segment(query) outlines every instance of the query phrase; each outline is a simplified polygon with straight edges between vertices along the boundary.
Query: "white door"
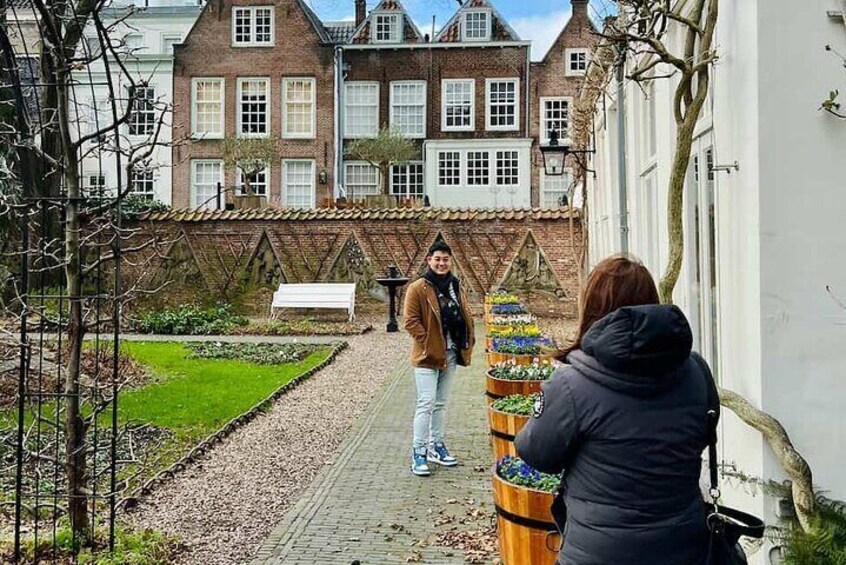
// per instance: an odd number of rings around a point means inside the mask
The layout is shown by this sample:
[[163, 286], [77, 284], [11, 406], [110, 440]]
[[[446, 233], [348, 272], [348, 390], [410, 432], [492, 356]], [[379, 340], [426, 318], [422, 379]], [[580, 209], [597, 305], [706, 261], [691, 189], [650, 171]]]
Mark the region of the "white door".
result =
[[694, 349], [702, 354], [717, 376], [719, 364], [719, 326], [718, 311], [719, 291], [717, 282], [719, 265], [717, 259], [718, 239], [716, 214], [718, 193], [714, 171], [713, 133], [709, 132], [697, 138], [693, 145], [688, 173], [685, 206], [686, 223], [685, 228], [685, 240], [689, 305], [688, 312], [694, 336]]

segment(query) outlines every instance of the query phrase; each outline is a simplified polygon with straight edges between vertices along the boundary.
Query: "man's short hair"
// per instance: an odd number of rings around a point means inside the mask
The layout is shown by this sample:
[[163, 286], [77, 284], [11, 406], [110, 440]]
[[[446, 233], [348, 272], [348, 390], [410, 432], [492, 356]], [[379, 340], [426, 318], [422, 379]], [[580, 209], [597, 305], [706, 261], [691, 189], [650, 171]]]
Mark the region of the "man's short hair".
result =
[[452, 256], [452, 250], [450, 246], [446, 242], [442, 240], [438, 240], [433, 243], [428, 249], [427, 256], [432, 256], [436, 252], [440, 251]]

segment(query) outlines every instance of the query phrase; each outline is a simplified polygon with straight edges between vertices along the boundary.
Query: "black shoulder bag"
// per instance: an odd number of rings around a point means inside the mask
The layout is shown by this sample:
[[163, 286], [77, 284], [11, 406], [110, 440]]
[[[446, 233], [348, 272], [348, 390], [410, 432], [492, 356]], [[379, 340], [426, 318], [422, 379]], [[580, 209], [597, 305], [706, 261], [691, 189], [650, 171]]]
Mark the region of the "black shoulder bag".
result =
[[705, 565], [747, 565], [747, 557], [738, 542], [742, 536], [758, 539], [763, 536], [765, 528], [763, 521], [750, 514], [717, 504], [721, 494], [718, 485], [717, 442], [717, 428], [719, 417], [719, 396], [709, 368], [697, 355], [693, 356], [702, 369], [707, 380], [708, 394], [708, 442], [711, 502], [706, 504], [706, 522], [709, 532], [709, 541]]

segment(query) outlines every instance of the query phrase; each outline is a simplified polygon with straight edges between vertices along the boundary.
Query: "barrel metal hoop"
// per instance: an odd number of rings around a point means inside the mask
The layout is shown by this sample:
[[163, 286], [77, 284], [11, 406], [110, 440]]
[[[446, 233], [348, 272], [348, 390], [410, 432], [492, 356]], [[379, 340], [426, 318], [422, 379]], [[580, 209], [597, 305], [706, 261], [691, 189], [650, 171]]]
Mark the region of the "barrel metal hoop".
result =
[[521, 526], [545, 532], [558, 532], [556, 525], [553, 523], [524, 517], [516, 515], [505, 510], [498, 505], [495, 505], [496, 513], [506, 520]]

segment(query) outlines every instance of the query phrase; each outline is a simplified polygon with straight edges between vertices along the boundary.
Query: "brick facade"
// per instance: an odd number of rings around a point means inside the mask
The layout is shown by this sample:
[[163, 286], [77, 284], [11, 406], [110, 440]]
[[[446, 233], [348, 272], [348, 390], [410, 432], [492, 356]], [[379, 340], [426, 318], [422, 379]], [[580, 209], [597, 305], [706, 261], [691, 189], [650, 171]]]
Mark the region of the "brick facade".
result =
[[[191, 136], [191, 99], [192, 77], [225, 78], [225, 133], [234, 137], [236, 129], [237, 78], [270, 78], [270, 136], [281, 139], [282, 117], [282, 80], [286, 77], [314, 77], [316, 86], [316, 121], [314, 138], [301, 140], [282, 139], [282, 159], [314, 159], [316, 174], [326, 171], [327, 181], [324, 185], [315, 181], [318, 203], [323, 197], [331, 196], [334, 183], [334, 47], [325, 37], [321, 37], [304, 5], [298, 0], [281, 0], [271, 3], [266, 0], [221, 0], [207, 3], [183, 45], [176, 48], [174, 66], [174, 139]], [[232, 47], [232, 6], [274, 6], [274, 45], [270, 47]], [[187, 140], [173, 147], [174, 173], [173, 202], [174, 208], [186, 208], [190, 206], [191, 159], [220, 159], [222, 143], [218, 140]], [[272, 164], [268, 184], [270, 202], [279, 206], [282, 180], [281, 160]], [[234, 171], [225, 171], [225, 186], [235, 186]]]
[[[596, 30], [588, 17], [588, 0], [572, 0], [573, 13], [567, 24], [541, 61], [532, 63], [531, 72], [531, 103], [530, 134], [535, 141], [532, 152], [532, 170], [533, 204], [540, 205], [541, 175], [543, 160], [539, 149], [541, 112], [542, 108], [541, 101], [542, 97], [571, 97], [570, 112], [579, 94], [584, 77], [578, 76], [567, 76], [566, 71], [567, 62], [565, 58], [568, 48], [592, 48], [597, 42]], [[573, 157], [568, 156], [566, 166], [575, 168], [578, 164]]]
[[224, 300], [236, 304], [243, 312], [266, 313], [272, 294], [280, 282], [357, 282], [362, 305], [384, 300], [384, 293], [374, 278], [385, 275], [388, 265], [396, 265], [404, 275], [414, 279], [423, 271], [426, 249], [440, 237], [454, 249], [454, 272], [461, 278], [473, 302], [479, 306], [485, 293], [503, 286], [526, 297], [534, 313], [573, 316], [575, 312], [579, 280], [571, 232], [578, 246], [581, 240], [580, 219], [576, 217], [570, 222], [568, 210], [525, 212], [461, 212], [431, 209], [386, 211], [351, 210], [177, 213], [160, 213], [135, 223], [138, 238], [148, 240], [152, 234], [169, 243], [162, 257], [154, 256], [133, 263], [145, 266], [140, 274], [129, 269], [128, 278], [146, 288], [157, 288], [165, 281], [171, 281], [153, 300], [158, 304]]

